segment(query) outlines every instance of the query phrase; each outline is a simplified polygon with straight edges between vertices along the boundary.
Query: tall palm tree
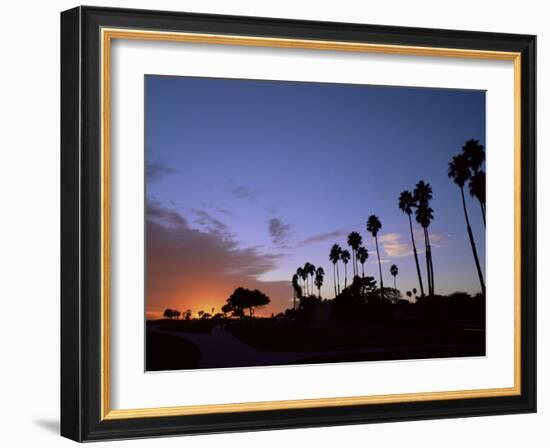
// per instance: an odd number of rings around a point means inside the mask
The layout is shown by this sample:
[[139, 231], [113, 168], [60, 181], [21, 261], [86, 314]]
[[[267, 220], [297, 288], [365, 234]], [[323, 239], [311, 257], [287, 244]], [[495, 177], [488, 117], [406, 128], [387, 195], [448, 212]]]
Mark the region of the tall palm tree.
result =
[[394, 289], [397, 290], [396, 283], [396, 277], [398, 274], [398, 267], [394, 264], [392, 264], [390, 268], [390, 272], [391, 274], [394, 278]]
[[333, 264], [333, 273], [335, 293], [335, 297], [340, 294], [339, 274], [338, 265], [338, 261], [340, 260], [342, 249], [338, 244], [334, 244], [331, 248], [329, 255], [329, 259]]
[[473, 172], [477, 172], [481, 167], [485, 159], [485, 155], [484, 146], [478, 141], [480, 140], [471, 139], [466, 141], [462, 148], [463, 153], [466, 157], [468, 161], [468, 165], [472, 170]]
[[368, 258], [368, 250], [364, 247], [362, 246], [357, 249], [357, 256], [360, 263], [362, 267], [362, 278], [364, 278], [364, 265], [366, 261]]
[[471, 177], [469, 183], [469, 191], [471, 196], [477, 199], [480, 204], [482, 215], [484, 227], [486, 226], [486, 218], [485, 209], [486, 199], [485, 201], [486, 193], [486, 187], [485, 172], [480, 170], [474, 173]]
[[[314, 265], [308, 262], [306, 262], [303, 268], [306, 276], [306, 281], [308, 289], [308, 296], [313, 294], [313, 278], [315, 274], [316, 269]], [[311, 286], [310, 288], [309, 280], [309, 276], [311, 276], [312, 277]]]
[[299, 278], [298, 274], [295, 273], [292, 278], [293, 296], [293, 309], [296, 310], [296, 300], [297, 298], [301, 298], [302, 294], [302, 289], [299, 284]]
[[472, 173], [469, 186], [471, 196], [476, 198], [480, 204], [484, 226], [486, 225], [485, 208], [485, 172], [480, 169], [485, 159], [485, 155], [484, 146], [477, 140], [471, 139], [466, 141], [462, 148], [463, 154], [467, 158], [469, 169], [471, 169]]
[[325, 273], [323, 268], [322, 267], [318, 267], [315, 272], [315, 286], [316, 286], [318, 290], [318, 294], [319, 300], [321, 297], [321, 288], [323, 284], [324, 280], [324, 277]]
[[413, 249], [413, 251], [421, 294], [424, 297], [424, 290], [422, 278], [414, 236], [412, 224], [412, 220], [411, 216], [413, 212], [413, 208], [416, 207], [416, 202], [413, 195], [410, 191], [406, 190], [400, 193], [399, 200], [399, 206], [400, 210], [408, 216], [410, 232]]
[[478, 256], [474, 238], [470, 223], [465, 200], [464, 190], [464, 186], [470, 175], [468, 158], [465, 153], [464, 153], [454, 156], [448, 167], [448, 176], [460, 189], [463, 208], [464, 213], [467, 226], [467, 230], [479, 279], [483, 295], [485, 295], [485, 284]]
[[348, 287], [347, 286], [347, 264], [349, 261], [351, 257], [351, 255], [348, 250], [343, 250], [341, 253], [340, 257], [343, 263], [344, 263], [345, 271], [345, 279], [344, 288]]
[[428, 284], [428, 295], [434, 295], [434, 281], [433, 262], [428, 228], [431, 222], [434, 218], [433, 214], [433, 210], [430, 206], [429, 203], [432, 198], [432, 189], [430, 185], [421, 180], [416, 184], [414, 192], [414, 198], [417, 205], [415, 213], [417, 222], [420, 224], [423, 229], [424, 234]]
[[349, 233], [347, 241], [352, 250], [353, 260], [353, 269], [354, 277], [358, 275], [357, 268], [357, 249], [362, 245], [362, 239], [361, 235], [357, 232], [353, 231], [354, 232]]
[[305, 280], [307, 277], [307, 275], [302, 267], [298, 267], [296, 271], [297, 276], [303, 281], [303, 291], [307, 297], [307, 290], [305, 282]]
[[376, 215], [371, 215], [368, 219], [366, 224], [366, 228], [368, 232], [370, 232], [375, 240], [378, 260], [379, 265], [380, 287], [381, 299], [383, 300], [384, 296], [383, 295], [383, 282], [381, 266], [380, 256], [377, 236], [379, 231], [382, 227], [381, 223], [379, 219]]

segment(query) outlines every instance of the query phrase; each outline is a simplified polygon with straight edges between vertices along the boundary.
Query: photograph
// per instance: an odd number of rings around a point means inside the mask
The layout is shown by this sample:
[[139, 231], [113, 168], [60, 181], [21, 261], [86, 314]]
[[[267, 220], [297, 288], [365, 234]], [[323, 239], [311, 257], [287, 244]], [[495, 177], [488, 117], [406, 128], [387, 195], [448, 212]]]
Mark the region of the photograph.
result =
[[170, 76], [147, 74], [145, 78], [145, 371], [156, 371], [486, 356], [485, 186], [486, 170], [486, 90], [474, 90], [291, 81]]

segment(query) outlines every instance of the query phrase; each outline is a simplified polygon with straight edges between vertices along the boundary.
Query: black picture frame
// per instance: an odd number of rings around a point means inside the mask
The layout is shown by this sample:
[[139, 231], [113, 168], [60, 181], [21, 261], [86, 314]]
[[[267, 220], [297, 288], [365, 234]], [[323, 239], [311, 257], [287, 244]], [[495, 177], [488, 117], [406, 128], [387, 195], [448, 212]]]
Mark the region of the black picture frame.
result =
[[[91, 7], [78, 7], [61, 13], [61, 435], [79, 441], [290, 428], [536, 412], [536, 54], [536, 36], [525, 35], [291, 20]], [[331, 407], [202, 414], [198, 415], [110, 419], [101, 419], [101, 269], [100, 100], [101, 96], [100, 31], [102, 27], [314, 40], [318, 41], [357, 42], [411, 46], [513, 52], [521, 54], [521, 295], [521, 393], [513, 396], [453, 399], [399, 403], [337, 406]]]

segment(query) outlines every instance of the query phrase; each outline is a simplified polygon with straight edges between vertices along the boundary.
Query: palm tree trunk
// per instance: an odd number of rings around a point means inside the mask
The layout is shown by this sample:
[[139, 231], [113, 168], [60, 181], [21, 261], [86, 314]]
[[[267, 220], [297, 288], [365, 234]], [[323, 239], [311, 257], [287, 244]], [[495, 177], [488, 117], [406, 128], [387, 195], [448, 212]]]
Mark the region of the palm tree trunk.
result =
[[486, 290], [483, 276], [478, 256], [476, 247], [475, 242], [471, 228], [467, 211], [463, 187], [461, 187], [461, 195], [463, 207], [464, 212], [467, 225], [467, 229], [474, 258], [479, 279], [483, 295], [485, 296], [485, 290]]
[[396, 283], [396, 278], [394, 275], [394, 289], [397, 290]]
[[484, 227], [486, 227], [486, 220], [485, 209], [485, 205], [480, 201], [479, 201], [481, 209], [483, 221]]
[[435, 293], [434, 277], [433, 260], [431, 248], [431, 245], [429, 237], [429, 232], [427, 227], [426, 230], [426, 235], [428, 244], [429, 254], [430, 279], [431, 279], [430, 289], [432, 297]]
[[344, 290], [347, 286], [347, 263], [344, 263], [345, 271], [345, 279]]
[[360, 264], [362, 265], [362, 277], [364, 280], [364, 263]]
[[427, 271], [428, 291], [428, 295], [432, 295], [431, 286], [432, 282], [431, 279], [430, 258], [430, 247], [429, 245], [427, 231], [425, 227], [423, 227], [424, 236], [425, 242], [425, 251], [426, 265]]
[[338, 291], [338, 295], [340, 294], [340, 290], [339, 275], [339, 268], [338, 263], [336, 263], [337, 279]]
[[336, 263], [333, 263], [333, 278], [334, 284], [335, 298], [336, 298], [338, 294], [337, 295], [336, 280]]
[[413, 247], [413, 251], [415, 260], [416, 268], [419, 281], [420, 290], [421, 292], [421, 296], [424, 297], [424, 290], [421, 272], [418, 257], [413, 231], [412, 224], [412, 220], [410, 215], [408, 215], [409, 219], [411, 238]]
[[375, 236], [376, 249], [379, 265], [380, 285], [381, 300], [383, 300], [384, 296], [383, 291], [383, 283], [381, 266], [381, 262], [380, 258], [379, 251], [377, 236]]

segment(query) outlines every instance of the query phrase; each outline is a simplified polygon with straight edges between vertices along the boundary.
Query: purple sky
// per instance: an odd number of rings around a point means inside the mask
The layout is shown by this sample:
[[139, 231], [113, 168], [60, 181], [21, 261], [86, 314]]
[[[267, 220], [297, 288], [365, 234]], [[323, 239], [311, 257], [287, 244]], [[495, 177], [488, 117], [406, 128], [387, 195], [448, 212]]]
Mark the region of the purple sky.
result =
[[[293, 295], [289, 282], [297, 267], [309, 261], [327, 272], [322, 292], [326, 298], [333, 298], [332, 266], [327, 255], [333, 242], [345, 247], [348, 232], [359, 231], [370, 254], [365, 269], [378, 279], [374, 241], [364, 228], [369, 214], [378, 214], [383, 226], [379, 239], [385, 285], [394, 285], [388, 271], [392, 262], [400, 267], [396, 286], [404, 292], [418, 286], [410, 244], [407, 218], [397, 207], [399, 192], [412, 188], [420, 178], [433, 185], [435, 219], [431, 226], [436, 293], [444, 294], [459, 290], [477, 294], [479, 287], [457, 187], [447, 177], [447, 164], [467, 139], [474, 138], [485, 144], [485, 91], [388, 87], [333, 84], [153, 76], [146, 76], [146, 194], [148, 203], [147, 254], [147, 311], [153, 314], [171, 305], [179, 309], [219, 308], [236, 286], [257, 287], [269, 293], [273, 303], [264, 312], [277, 312], [287, 307]], [[479, 204], [468, 196], [467, 203], [482, 265], [485, 259], [485, 241]], [[417, 226], [417, 248], [423, 249], [421, 229]], [[424, 254], [419, 257], [425, 277]]]

